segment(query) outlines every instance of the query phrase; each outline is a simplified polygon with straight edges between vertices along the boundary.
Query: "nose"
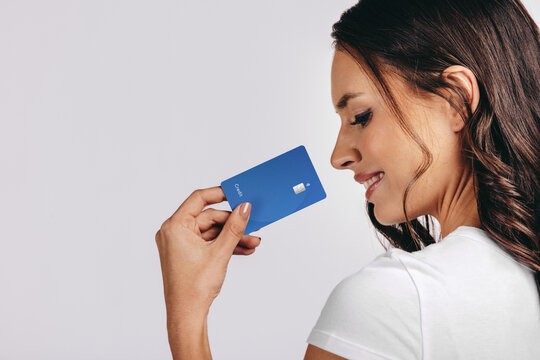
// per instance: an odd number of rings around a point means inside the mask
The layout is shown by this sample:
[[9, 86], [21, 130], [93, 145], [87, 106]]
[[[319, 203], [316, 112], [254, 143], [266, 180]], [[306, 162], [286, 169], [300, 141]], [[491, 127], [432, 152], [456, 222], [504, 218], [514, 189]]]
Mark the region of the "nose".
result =
[[339, 170], [353, 169], [355, 163], [361, 160], [361, 156], [359, 152], [355, 148], [351, 146], [343, 145], [336, 143], [336, 145], [331, 156], [330, 161], [332, 166]]

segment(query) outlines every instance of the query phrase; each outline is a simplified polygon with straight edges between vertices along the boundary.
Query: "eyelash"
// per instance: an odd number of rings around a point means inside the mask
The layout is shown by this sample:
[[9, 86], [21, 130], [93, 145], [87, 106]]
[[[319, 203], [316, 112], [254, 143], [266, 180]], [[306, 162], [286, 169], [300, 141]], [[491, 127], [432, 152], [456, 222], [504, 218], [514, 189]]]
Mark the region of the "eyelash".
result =
[[355, 121], [349, 124], [352, 125], [356, 125], [361, 124], [363, 128], [364, 127], [365, 127], [367, 123], [371, 118], [372, 117], [372, 113], [371, 109], [370, 109], [365, 112], [361, 114], [355, 115]]

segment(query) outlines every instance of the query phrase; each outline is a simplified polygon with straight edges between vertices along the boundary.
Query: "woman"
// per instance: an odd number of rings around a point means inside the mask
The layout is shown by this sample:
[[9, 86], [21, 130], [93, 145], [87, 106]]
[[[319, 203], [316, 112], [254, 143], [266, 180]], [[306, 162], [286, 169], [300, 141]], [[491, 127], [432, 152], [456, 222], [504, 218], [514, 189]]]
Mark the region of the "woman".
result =
[[[540, 115], [540, 48], [538, 27], [519, 0], [362, 0], [345, 12], [333, 27], [335, 52], [331, 71], [333, 104], [341, 119], [341, 127], [331, 161], [335, 168], [353, 170], [356, 180], [371, 186], [366, 195], [366, 208], [373, 225], [393, 246], [364, 268], [340, 282], [331, 293], [309, 338], [305, 359], [540, 359], [539, 173]], [[239, 205], [232, 213], [203, 207], [226, 200], [220, 186], [195, 191], [161, 227], [156, 236], [162, 267], [170, 344], [175, 359], [211, 359], [205, 320], [212, 302], [219, 292], [232, 254], [252, 255], [261, 239], [243, 234], [250, 208], [244, 213]], [[434, 218], [440, 223], [441, 235], [435, 236], [428, 220]], [[222, 229], [211, 224], [224, 224]]]

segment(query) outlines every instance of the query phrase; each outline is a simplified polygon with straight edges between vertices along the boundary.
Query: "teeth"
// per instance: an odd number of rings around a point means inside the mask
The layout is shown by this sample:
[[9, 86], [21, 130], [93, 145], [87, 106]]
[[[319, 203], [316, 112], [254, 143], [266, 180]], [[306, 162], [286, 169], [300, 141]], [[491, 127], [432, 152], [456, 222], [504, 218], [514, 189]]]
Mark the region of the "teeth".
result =
[[362, 184], [364, 185], [366, 190], [376, 181], [380, 179], [384, 176], [384, 172], [382, 172], [374, 176]]

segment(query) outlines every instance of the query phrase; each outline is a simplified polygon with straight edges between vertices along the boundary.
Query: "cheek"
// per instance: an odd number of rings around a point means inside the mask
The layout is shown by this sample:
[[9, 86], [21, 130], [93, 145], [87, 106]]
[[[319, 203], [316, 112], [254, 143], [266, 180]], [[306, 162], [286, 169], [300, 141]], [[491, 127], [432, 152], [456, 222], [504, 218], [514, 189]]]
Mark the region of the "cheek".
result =
[[414, 174], [414, 170], [420, 165], [421, 154], [418, 147], [414, 147], [414, 143], [403, 134], [396, 132], [394, 128], [381, 128], [366, 134], [365, 149], [369, 154], [371, 168], [365, 170], [376, 170], [380, 169], [385, 172], [386, 182], [397, 190], [404, 190]]
[[370, 164], [369, 168], [364, 169], [364, 171], [369, 171], [381, 169], [385, 172], [385, 165], [388, 165], [388, 161], [391, 157], [392, 151], [392, 146], [388, 146], [388, 142], [385, 140], [385, 136], [384, 131], [376, 130], [370, 132], [366, 132], [364, 140], [364, 153], [368, 160], [365, 162]]
[[373, 193], [374, 211], [375, 216], [380, 223], [387, 226], [405, 221], [404, 214], [402, 208], [403, 193], [412, 176], [416, 153], [412, 151], [409, 141], [402, 136], [391, 127], [380, 127], [376, 129], [372, 128], [370, 133], [366, 132], [365, 145], [364, 150], [369, 160], [365, 162], [371, 167], [365, 171], [380, 170], [385, 171], [385, 175], [377, 193]]

